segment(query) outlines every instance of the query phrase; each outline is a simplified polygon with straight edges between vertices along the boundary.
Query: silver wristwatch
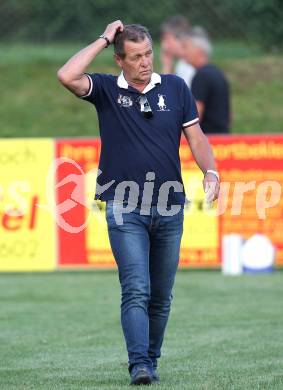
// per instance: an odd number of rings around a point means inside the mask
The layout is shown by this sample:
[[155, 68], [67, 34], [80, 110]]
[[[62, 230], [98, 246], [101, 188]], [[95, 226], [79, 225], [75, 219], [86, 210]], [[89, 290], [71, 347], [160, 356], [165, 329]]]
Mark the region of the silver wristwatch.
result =
[[104, 39], [105, 39], [106, 43], [106, 47], [107, 47], [112, 43], [110, 41], [106, 35], [103, 34], [98, 37]]

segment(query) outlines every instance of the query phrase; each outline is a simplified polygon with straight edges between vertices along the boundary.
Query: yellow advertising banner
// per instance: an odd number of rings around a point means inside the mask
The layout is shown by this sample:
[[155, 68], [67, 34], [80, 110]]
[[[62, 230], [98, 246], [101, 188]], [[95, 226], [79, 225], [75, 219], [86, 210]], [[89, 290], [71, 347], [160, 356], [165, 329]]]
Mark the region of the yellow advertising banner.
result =
[[[105, 215], [105, 202], [93, 200], [101, 145], [98, 138], [56, 140], [48, 139], [0, 139], [0, 271], [30, 271], [53, 270], [59, 267], [80, 267], [111, 268], [116, 266], [110, 246]], [[203, 175], [194, 161], [186, 141], [182, 139], [180, 150], [183, 181], [188, 201], [185, 207], [184, 229], [180, 255], [180, 267], [209, 268], [221, 267], [222, 236], [239, 233], [245, 241], [257, 234], [262, 234], [269, 238], [276, 250], [276, 266], [283, 266], [283, 242], [282, 238], [283, 194], [283, 136], [211, 136], [210, 141], [213, 147], [219, 172], [221, 177], [221, 200], [210, 209], [204, 200], [202, 184]]]
[[56, 229], [51, 208], [47, 212], [46, 205], [50, 205], [54, 195], [54, 177], [50, 176], [52, 180], [47, 180], [49, 169], [54, 157], [54, 141], [50, 139], [0, 139], [0, 175], [1, 179], [0, 184], [0, 271], [35, 271], [54, 270], [57, 264], [56, 257]]
[[180, 258], [180, 266], [185, 267], [189, 266], [194, 267], [205, 267], [205, 268], [217, 266], [220, 260], [219, 257], [219, 238], [218, 219], [215, 212], [215, 208], [209, 209], [204, 200], [204, 192], [202, 184], [203, 176], [201, 171], [197, 167], [189, 169], [184, 167], [182, 173], [182, 177], [186, 193], [189, 203], [185, 205], [184, 214], [184, 227], [181, 245]]

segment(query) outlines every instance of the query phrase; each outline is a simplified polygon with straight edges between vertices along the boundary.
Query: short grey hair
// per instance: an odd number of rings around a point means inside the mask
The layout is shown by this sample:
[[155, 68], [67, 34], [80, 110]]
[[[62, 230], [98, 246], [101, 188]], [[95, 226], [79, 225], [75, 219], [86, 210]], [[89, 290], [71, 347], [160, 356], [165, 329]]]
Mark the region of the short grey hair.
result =
[[126, 54], [125, 55], [124, 45], [125, 41], [140, 42], [147, 38], [148, 38], [151, 44], [152, 44], [152, 39], [150, 34], [147, 28], [141, 25], [137, 24], [133, 24], [129, 25], [124, 25], [124, 28], [122, 32], [118, 32], [115, 36], [114, 41], [114, 53], [122, 58], [124, 58]]
[[213, 48], [210, 40], [208, 34], [205, 29], [199, 26], [195, 26], [187, 33], [182, 35], [183, 40], [184, 39], [190, 39], [193, 43], [196, 46], [200, 48], [205, 52], [208, 57], [210, 57], [213, 51]]

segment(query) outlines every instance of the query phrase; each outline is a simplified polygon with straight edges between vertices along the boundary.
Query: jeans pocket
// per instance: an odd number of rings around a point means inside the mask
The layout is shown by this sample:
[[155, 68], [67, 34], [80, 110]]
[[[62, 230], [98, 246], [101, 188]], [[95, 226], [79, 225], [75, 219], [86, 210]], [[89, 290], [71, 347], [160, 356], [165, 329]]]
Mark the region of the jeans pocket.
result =
[[106, 220], [108, 220], [112, 215], [113, 217], [113, 200], [108, 200], [107, 202], [106, 200], [105, 212]]
[[106, 201], [106, 209], [105, 214], [107, 223], [112, 225], [117, 223], [117, 217], [119, 221], [119, 217], [122, 213], [123, 207], [123, 203], [121, 202], [116, 202], [113, 200], [110, 200]]

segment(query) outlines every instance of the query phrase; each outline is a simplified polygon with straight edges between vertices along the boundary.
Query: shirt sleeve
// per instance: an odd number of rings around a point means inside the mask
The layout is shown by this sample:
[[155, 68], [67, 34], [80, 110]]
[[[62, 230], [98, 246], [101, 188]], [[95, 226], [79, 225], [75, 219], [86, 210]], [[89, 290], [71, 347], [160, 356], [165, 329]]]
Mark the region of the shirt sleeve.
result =
[[80, 98], [96, 105], [98, 104], [101, 99], [102, 91], [102, 78], [100, 74], [96, 73], [86, 73], [84, 74], [88, 77], [89, 83], [89, 88], [88, 92], [84, 95], [79, 97]]
[[192, 91], [193, 95], [197, 101], [200, 101], [204, 103], [207, 101], [207, 97], [209, 93], [209, 83], [208, 79], [204, 73], [198, 72], [193, 79], [192, 84]]
[[182, 98], [183, 104], [183, 113], [182, 126], [185, 127], [191, 126], [199, 122], [199, 120], [197, 108], [194, 97], [193, 96], [189, 88], [183, 80], [182, 91], [183, 91], [182, 95], [183, 99]]

